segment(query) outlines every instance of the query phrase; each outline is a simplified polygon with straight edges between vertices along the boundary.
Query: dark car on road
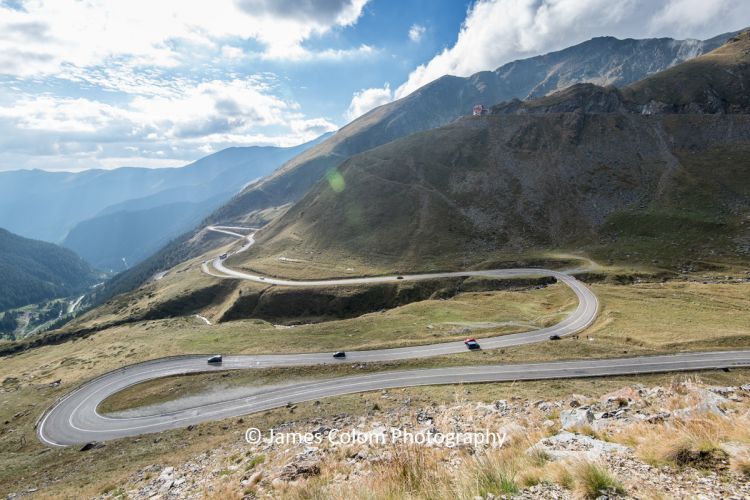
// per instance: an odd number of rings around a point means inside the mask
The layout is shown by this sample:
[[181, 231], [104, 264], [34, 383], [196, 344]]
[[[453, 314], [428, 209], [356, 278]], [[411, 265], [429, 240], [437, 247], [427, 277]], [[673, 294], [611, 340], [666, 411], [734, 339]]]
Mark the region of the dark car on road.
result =
[[548, 338], [551, 340], [559, 340], [562, 338], [558, 335], [552, 335]]
[[480, 349], [480, 345], [479, 344], [476, 340], [475, 338], [469, 338], [465, 339], [464, 344], [466, 345], [469, 350], [473, 350]]
[[346, 353], [343, 351], [338, 351], [333, 354], [333, 358], [341, 359], [346, 357]]
[[207, 363], [212, 364], [221, 364], [222, 362], [222, 355], [215, 355], [208, 358]]

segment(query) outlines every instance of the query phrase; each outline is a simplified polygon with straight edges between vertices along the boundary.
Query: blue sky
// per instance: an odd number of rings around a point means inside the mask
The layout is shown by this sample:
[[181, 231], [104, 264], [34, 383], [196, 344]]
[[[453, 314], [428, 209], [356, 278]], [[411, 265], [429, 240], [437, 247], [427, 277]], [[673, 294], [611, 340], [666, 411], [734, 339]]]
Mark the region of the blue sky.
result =
[[71, 170], [125, 166], [177, 166], [228, 146], [262, 144], [293, 146], [340, 127], [375, 106], [403, 96], [445, 73], [466, 76], [520, 58], [560, 49], [596, 36], [704, 38], [750, 25], [750, 2], [743, 0], [437, 0], [214, 0], [207, 2], [175, 0], [0, 0], [0, 170], [27, 168]]

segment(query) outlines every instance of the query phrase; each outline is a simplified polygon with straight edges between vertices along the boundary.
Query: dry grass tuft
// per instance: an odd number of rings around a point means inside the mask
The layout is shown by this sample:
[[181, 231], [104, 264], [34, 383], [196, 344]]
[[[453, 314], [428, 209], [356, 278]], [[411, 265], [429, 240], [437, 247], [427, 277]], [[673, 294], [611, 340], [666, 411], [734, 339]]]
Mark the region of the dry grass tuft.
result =
[[210, 500], [240, 500], [245, 496], [236, 483], [228, 481], [224, 481], [220, 483], [215, 484], [208, 488], [203, 493], [203, 498]]
[[520, 469], [520, 465], [510, 453], [496, 454], [492, 453], [475, 458], [467, 468], [465, 475], [467, 479], [462, 484], [461, 491], [470, 492], [475, 496], [485, 497], [489, 494], [498, 495], [511, 495], [517, 493], [519, 489], [518, 477]]
[[590, 499], [597, 498], [603, 495], [608, 496], [612, 494], [624, 494], [625, 490], [622, 484], [603, 466], [589, 462], [579, 462], [572, 465], [573, 470], [572, 475], [577, 492], [584, 498]]
[[[645, 423], [634, 425], [628, 428], [627, 432], [614, 436], [616, 440], [635, 448], [641, 459], [654, 466], [670, 465], [676, 467], [690, 466], [698, 469], [715, 470], [724, 470], [728, 468], [729, 456], [722, 446], [723, 443], [733, 442], [746, 445], [750, 445], [750, 417], [746, 414], [732, 413], [725, 415], [710, 413], [704, 413], [677, 418], [657, 425]], [[666, 402], [670, 410], [692, 407], [701, 402], [689, 385], [674, 388], [681, 395]]]
[[731, 458], [731, 467], [733, 471], [739, 474], [746, 476], [750, 481], [750, 454], [746, 454], [737, 456]]
[[441, 470], [440, 463], [441, 455], [440, 451], [420, 446], [395, 446], [391, 449], [390, 458], [374, 467], [374, 476], [369, 492], [374, 494], [374, 498], [438, 498], [440, 491], [446, 487], [445, 478]]
[[551, 462], [545, 469], [546, 476], [550, 482], [555, 483], [568, 490], [572, 490], [575, 485], [575, 479], [569, 466], [561, 462]]

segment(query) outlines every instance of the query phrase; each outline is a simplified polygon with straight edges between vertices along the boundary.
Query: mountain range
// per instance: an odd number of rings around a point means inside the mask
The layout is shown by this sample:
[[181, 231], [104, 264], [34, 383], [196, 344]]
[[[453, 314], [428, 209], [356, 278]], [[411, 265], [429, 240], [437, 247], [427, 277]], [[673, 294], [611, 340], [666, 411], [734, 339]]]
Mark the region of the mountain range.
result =
[[[611, 37], [597, 38], [557, 52], [509, 63], [493, 71], [481, 72], [467, 78], [445, 76], [423, 87], [406, 97], [374, 109], [289, 161], [269, 176], [246, 188], [206, 218], [206, 223], [258, 224], [257, 214], [274, 208], [281, 213], [305, 195], [327, 172], [332, 171], [353, 156], [402, 137], [443, 126], [469, 114], [474, 103], [482, 103], [488, 106], [508, 99], [541, 96], [574, 83], [587, 82], [623, 86], [718, 47], [735, 34], [729, 33], [705, 41], [669, 39], [621, 40]], [[207, 244], [199, 243], [205, 234], [198, 230], [187, 232], [135, 267], [113, 278], [99, 291], [99, 300], [133, 289], [161, 270], [167, 269], [206, 250]]]
[[271, 205], [281, 205], [297, 200], [329, 169], [334, 168], [351, 156], [413, 133], [442, 126], [470, 113], [473, 106], [478, 103], [488, 106], [511, 99], [528, 99], [543, 96], [576, 83], [586, 82], [604, 85], [623, 86], [718, 47], [735, 33], [727, 33], [704, 41], [664, 38], [636, 40], [599, 37], [556, 52], [511, 62], [491, 71], [483, 71], [468, 77], [443, 76], [403, 98], [377, 108], [350, 123], [328, 139], [293, 159], [260, 183], [248, 187], [212, 215], [212, 221], [242, 221], [244, 214]]
[[0, 172], [0, 226], [28, 237], [62, 244], [74, 250], [96, 267], [107, 270], [122, 270], [148, 256], [175, 236], [193, 227], [203, 218], [246, 185], [267, 175], [282, 164], [327, 137], [323, 137], [297, 147], [236, 147], [225, 149], [180, 168], [120, 168], [112, 170], [90, 170], [78, 173], [33, 170]]
[[582, 250], [603, 260], [655, 263], [674, 270], [691, 262], [744, 261], [750, 256], [750, 34], [744, 32], [717, 49], [619, 89], [581, 83], [547, 96], [526, 101], [513, 100], [493, 107], [489, 116], [465, 117], [443, 127], [402, 138], [350, 158], [339, 167], [344, 189], [335, 189], [326, 182], [318, 182], [300, 201], [260, 233], [256, 255], [295, 255], [302, 250], [313, 255], [362, 255], [392, 268], [415, 268], [421, 262], [479, 262], [499, 254], [516, 255], [536, 250]]

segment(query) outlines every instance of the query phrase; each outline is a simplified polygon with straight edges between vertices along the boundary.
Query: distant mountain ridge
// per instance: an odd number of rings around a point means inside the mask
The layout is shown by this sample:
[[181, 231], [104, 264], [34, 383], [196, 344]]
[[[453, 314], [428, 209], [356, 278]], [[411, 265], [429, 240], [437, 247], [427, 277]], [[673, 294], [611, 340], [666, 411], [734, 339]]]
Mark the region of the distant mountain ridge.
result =
[[669, 114], [733, 114], [750, 112], [750, 71], [746, 71], [746, 55], [740, 48], [750, 35], [746, 32], [729, 39], [727, 43], [711, 52], [647, 77], [621, 89], [611, 86], [605, 87], [588, 83], [579, 83], [547, 96], [523, 101], [516, 99], [493, 106], [491, 110], [492, 114], [538, 114], [571, 112], [600, 113], [626, 112], [646, 115]]
[[24, 238], [0, 228], [0, 311], [46, 300], [57, 297], [64, 297], [84, 290], [95, 282], [97, 275], [87, 263], [70, 250], [45, 242]]
[[109, 271], [126, 269], [148, 257], [177, 235], [192, 229], [210, 212], [227, 199], [223, 196], [219, 195], [207, 200], [198, 202], [182, 202], [166, 203], [143, 209], [121, 210], [103, 214], [92, 219], [82, 221], [69, 232], [63, 243], [65, 247], [76, 251], [79, 255], [98, 268]]
[[[444, 76], [401, 99], [376, 108], [353, 121], [325, 140], [292, 159], [266, 178], [246, 188], [206, 218], [206, 223], [254, 223], [254, 213], [273, 207], [285, 207], [297, 202], [322, 178], [326, 171], [339, 167], [352, 156], [415, 133], [443, 126], [469, 113], [476, 102], [489, 105], [515, 98], [521, 98], [557, 89], [571, 83], [594, 81], [625, 85], [693, 56], [715, 49], [735, 33], [728, 33], [705, 41], [689, 40], [680, 41], [667, 38], [642, 40], [620, 40], [611, 37], [597, 38], [557, 52], [512, 62], [492, 71], [481, 72], [467, 78]], [[193, 231], [182, 235], [137, 266], [113, 278], [101, 289], [97, 300], [103, 301], [114, 295], [131, 290], [144, 282], [157, 272], [171, 267], [204, 251], [207, 246], [195, 242], [203, 237], [199, 231]]]
[[[214, 209], [250, 182], [266, 176], [283, 163], [328, 136], [302, 145], [288, 148], [252, 146], [228, 148], [196, 161], [184, 167], [153, 169], [125, 167], [113, 170], [93, 170], [77, 173], [41, 171], [37, 170], [0, 172], [0, 226], [25, 236], [63, 244], [75, 250], [98, 268], [122, 270], [121, 259], [138, 262], [167, 241], [192, 226], [184, 217], [169, 219], [170, 211], [162, 207], [180, 203], [192, 217], [193, 226]], [[147, 218], [143, 211], [152, 211], [151, 217], [162, 225], [162, 232], [148, 237], [134, 225], [128, 225], [125, 221]], [[103, 217], [110, 222], [114, 212], [119, 212], [119, 247], [115, 248], [105, 238], [113, 235], [99, 233], [105, 224], [97, 219]]]
[[280, 256], [357, 255], [396, 269], [417, 268], [430, 261], [446, 267], [456, 262], [479, 262], [502, 255], [518, 256], [530, 251], [584, 250], [598, 259], [662, 265], [672, 272], [696, 261], [710, 265], [750, 262], [750, 126], [750, 32], [744, 32], [713, 51], [650, 76], [621, 89], [581, 83], [548, 96], [528, 101], [511, 101], [495, 106], [489, 116], [463, 118], [446, 126], [406, 137], [350, 158], [339, 168], [346, 188], [337, 192], [321, 181], [280, 218], [256, 235], [257, 248], [245, 258]]
[[736, 33], [727, 33], [704, 41], [664, 38], [637, 40], [599, 37], [559, 51], [508, 63], [493, 71], [483, 71], [468, 77], [444, 76], [422, 87], [406, 97], [376, 108], [342, 128], [333, 136], [290, 161], [262, 182], [245, 189], [211, 216], [212, 221], [240, 221], [246, 213], [273, 205], [280, 205], [296, 201], [329, 169], [334, 168], [353, 155], [416, 132], [437, 128], [470, 113], [474, 104], [481, 103], [487, 106], [515, 98], [524, 99], [539, 97], [576, 83], [586, 82], [607, 85], [624, 86], [668, 67], [717, 48]]

